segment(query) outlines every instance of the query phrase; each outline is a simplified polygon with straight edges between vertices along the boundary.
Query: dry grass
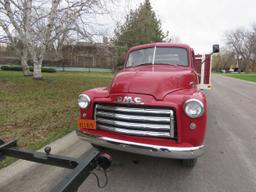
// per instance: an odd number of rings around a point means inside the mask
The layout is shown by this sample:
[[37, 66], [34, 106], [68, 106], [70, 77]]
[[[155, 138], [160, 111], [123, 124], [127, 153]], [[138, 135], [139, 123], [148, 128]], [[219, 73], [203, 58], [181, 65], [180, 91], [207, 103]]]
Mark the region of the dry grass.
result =
[[[62, 136], [76, 128], [76, 121], [78, 114], [77, 101], [77, 97], [80, 92], [84, 90], [100, 86], [104, 86], [110, 83], [113, 75], [109, 73], [80, 73], [76, 72], [72, 73], [65, 73], [61, 72], [54, 74], [44, 74], [44, 80], [40, 81], [35, 81], [29, 77], [25, 77], [19, 72], [8, 72], [0, 71], [0, 138], [17, 138], [19, 146], [37, 149], [50, 142]], [[8, 160], [1, 163], [0, 167], [6, 166], [12, 160]]]

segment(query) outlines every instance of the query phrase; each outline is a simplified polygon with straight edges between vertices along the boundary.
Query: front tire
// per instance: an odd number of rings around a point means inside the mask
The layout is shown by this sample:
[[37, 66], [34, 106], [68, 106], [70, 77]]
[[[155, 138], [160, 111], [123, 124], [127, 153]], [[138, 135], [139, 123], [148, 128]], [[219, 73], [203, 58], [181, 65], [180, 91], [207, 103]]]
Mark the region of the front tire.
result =
[[197, 162], [197, 158], [193, 159], [185, 159], [181, 160], [181, 163], [183, 167], [188, 168], [194, 168]]

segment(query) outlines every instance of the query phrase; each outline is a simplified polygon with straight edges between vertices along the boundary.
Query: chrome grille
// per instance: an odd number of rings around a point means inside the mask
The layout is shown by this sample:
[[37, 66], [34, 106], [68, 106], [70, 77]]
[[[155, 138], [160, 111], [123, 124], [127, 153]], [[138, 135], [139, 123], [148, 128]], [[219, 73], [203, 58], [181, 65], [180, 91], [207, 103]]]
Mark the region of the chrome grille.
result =
[[172, 109], [151, 107], [143, 106], [124, 106], [120, 105], [100, 104], [96, 104], [95, 109], [95, 116], [97, 124], [98, 129], [104, 130], [126, 134], [130, 135], [158, 137], [173, 138], [175, 137], [175, 122], [174, 113]]

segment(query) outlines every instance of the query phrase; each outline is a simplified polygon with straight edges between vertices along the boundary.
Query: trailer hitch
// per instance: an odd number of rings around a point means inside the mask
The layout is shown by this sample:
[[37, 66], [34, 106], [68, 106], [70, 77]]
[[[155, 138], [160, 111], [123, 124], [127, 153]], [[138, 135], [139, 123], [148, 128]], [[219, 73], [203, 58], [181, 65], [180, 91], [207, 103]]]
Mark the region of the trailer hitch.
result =
[[[30, 151], [32, 150], [21, 149], [17, 147], [17, 140], [13, 140], [6, 142], [0, 139], [0, 160], [7, 156], [15, 157], [16, 158], [34, 162], [65, 168], [74, 170], [65, 176], [64, 179], [59, 182], [50, 192], [76, 192], [85, 179], [89, 176], [96, 167], [100, 167], [105, 171], [110, 167], [112, 160], [111, 156], [105, 153], [102, 153], [98, 150], [94, 148], [87, 152], [82, 155], [77, 159], [69, 157], [51, 154], [51, 147], [45, 147], [44, 152]], [[99, 185], [98, 177], [96, 177], [98, 185]]]

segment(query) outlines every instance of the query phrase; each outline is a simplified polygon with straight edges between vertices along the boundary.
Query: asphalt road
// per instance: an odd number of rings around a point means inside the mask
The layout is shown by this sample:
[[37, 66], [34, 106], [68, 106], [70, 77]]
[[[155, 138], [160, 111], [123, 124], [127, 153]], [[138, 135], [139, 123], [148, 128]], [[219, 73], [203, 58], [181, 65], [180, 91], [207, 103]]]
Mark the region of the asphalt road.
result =
[[[213, 77], [213, 90], [207, 92], [208, 104], [208, 127], [206, 139], [207, 149], [206, 154], [200, 158], [195, 168], [191, 170], [181, 167], [178, 161], [174, 160], [155, 158], [113, 151], [110, 152], [113, 156], [113, 164], [108, 173], [109, 177], [109, 183], [107, 187], [103, 189], [97, 188], [95, 176], [91, 175], [80, 187], [79, 192], [93, 191], [118, 192], [128, 192], [132, 191], [137, 192], [169, 192], [173, 191], [184, 192], [256, 192], [256, 84], [220, 76], [215, 74]], [[46, 191], [60, 179], [66, 171], [62, 169], [51, 168], [40, 165], [0, 189], [1, 192], [22, 191], [26, 192], [35, 191]], [[84, 142], [78, 141], [76, 144], [69, 147], [63, 153], [67, 155], [71, 155], [77, 156], [85, 151], [89, 146]]]

